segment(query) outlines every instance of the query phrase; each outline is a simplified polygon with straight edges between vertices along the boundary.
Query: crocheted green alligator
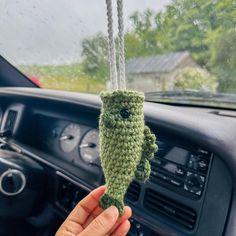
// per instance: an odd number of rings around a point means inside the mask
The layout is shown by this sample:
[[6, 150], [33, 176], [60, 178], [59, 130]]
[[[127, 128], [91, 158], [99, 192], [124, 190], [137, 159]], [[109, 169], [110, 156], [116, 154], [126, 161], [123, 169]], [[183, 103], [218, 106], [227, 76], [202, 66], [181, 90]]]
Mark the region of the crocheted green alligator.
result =
[[114, 204], [118, 208], [120, 215], [122, 214], [124, 205], [124, 196], [131, 181], [135, 179], [139, 181], [145, 181], [149, 178], [150, 172], [150, 165], [149, 161], [153, 158], [154, 154], [157, 150], [156, 140], [155, 135], [151, 133], [150, 129], [144, 124], [143, 106], [144, 98], [144, 93], [133, 91], [125, 91], [118, 90], [111, 92], [101, 92], [102, 106], [102, 110], [99, 121], [100, 135], [101, 164], [104, 172], [106, 185], [106, 191], [100, 200], [100, 206], [104, 209]]

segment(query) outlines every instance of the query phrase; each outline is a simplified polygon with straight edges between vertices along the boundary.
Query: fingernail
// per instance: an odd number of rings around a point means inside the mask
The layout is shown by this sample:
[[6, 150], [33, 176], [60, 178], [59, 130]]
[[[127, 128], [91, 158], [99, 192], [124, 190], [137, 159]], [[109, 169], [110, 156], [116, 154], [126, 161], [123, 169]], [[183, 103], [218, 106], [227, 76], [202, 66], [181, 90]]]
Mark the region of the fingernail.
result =
[[117, 218], [119, 214], [118, 210], [115, 206], [111, 206], [107, 209], [107, 213], [111, 216], [109, 217], [116, 218]]

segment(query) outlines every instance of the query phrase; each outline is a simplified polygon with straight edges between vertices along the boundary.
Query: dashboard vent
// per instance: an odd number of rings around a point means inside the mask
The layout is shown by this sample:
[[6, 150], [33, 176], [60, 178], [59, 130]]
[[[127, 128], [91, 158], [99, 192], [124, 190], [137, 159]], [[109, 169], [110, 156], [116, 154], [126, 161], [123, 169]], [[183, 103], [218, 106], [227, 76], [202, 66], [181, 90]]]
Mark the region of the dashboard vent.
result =
[[181, 204], [157, 192], [150, 189], [146, 191], [144, 199], [144, 207], [151, 212], [175, 223], [189, 230], [193, 229], [195, 225], [197, 217], [196, 212], [192, 209]]
[[79, 201], [85, 197], [88, 193], [87, 191], [77, 186], [69, 181], [65, 179], [60, 177], [59, 182], [59, 184], [57, 196], [57, 202], [58, 202], [60, 206], [62, 206], [65, 210], [70, 211], [74, 208]]
[[133, 181], [130, 185], [125, 196], [125, 199], [130, 201], [132, 202], [136, 202], [138, 201], [141, 189], [141, 187], [139, 183]]
[[9, 110], [7, 116], [4, 127], [4, 130], [7, 130], [12, 131], [14, 127], [17, 116], [17, 111], [13, 110]]

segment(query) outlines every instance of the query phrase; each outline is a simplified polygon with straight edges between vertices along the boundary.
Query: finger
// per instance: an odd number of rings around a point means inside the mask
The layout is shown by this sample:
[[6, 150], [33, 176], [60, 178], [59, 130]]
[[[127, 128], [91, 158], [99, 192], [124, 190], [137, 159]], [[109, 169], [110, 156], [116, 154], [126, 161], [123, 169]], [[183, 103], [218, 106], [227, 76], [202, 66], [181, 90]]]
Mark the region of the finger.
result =
[[86, 220], [84, 224], [83, 225], [84, 229], [85, 228], [99, 215], [105, 210], [103, 209], [98, 206], [95, 208], [95, 209]]
[[76, 235], [72, 233], [65, 230], [66, 229], [61, 229], [61, 228], [56, 232], [55, 236], [74, 236]]
[[115, 232], [110, 235], [113, 236], [123, 236], [127, 235], [128, 231], [129, 231], [131, 226], [129, 221], [127, 220], [125, 221], [117, 228]]
[[[122, 215], [122, 216], [119, 217], [115, 225], [112, 229], [111, 232], [112, 232], [123, 222], [131, 217], [132, 213], [132, 211], [130, 207], [126, 206], [124, 207], [124, 211]], [[104, 212], [104, 209], [103, 209], [98, 206], [91, 214], [87, 219], [83, 226], [85, 228], [99, 215], [100, 215], [103, 210]]]
[[102, 236], [106, 235], [112, 228], [115, 224], [119, 216], [119, 213], [117, 208], [113, 206], [112, 206], [105, 210], [91, 222], [88, 226], [80, 235], [81, 236], [92, 236], [90, 235]]
[[102, 186], [92, 191], [89, 195], [79, 202], [72, 212], [71, 212], [67, 218], [61, 226], [58, 231], [61, 234], [62, 231], [66, 236], [68, 233], [68, 236], [70, 235], [69, 233], [76, 235], [83, 231], [83, 227], [82, 226], [84, 222], [85, 222], [89, 215], [94, 209], [98, 205], [98, 201], [105, 190], [105, 186]]
[[90, 194], [80, 201], [68, 217], [67, 219], [76, 222], [81, 225], [83, 225], [86, 220], [91, 213], [98, 205], [99, 200], [102, 195], [105, 191], [105, 186], [102, 186], [92, 191]]
[[83, 227], [75, 222], [69, 221], [65, 221], [61, 226], [57, 232], [56, 236], [74, 236], [78, 234], [83, 231]]
[[112, 229], [111, 232], [115, 231], [118, 226], [119, 228], [119, 225], [126, 221], [131, 217], [132, 213], [132, 211], [130, 207], [126, 206], [124, 208], [124, 214], [123, 212], [122, 216], [120, 216], [115, 225]]

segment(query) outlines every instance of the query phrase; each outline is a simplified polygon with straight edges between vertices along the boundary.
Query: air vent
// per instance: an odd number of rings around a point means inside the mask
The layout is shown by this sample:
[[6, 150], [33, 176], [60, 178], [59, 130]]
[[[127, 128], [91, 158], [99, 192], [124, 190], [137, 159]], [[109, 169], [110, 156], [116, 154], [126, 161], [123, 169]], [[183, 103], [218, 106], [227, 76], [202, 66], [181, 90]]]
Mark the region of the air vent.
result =
[[4, 130], [7, 130], [12, 131], [14, 128], [15, 123], [17, 116], [17, 111], [13, 110], [9, 110], [7, 116], [4, 127]]
[[133, 202], [137, 202], [139, 198], [141, 187], [139, 183], [133, 181], [130, 185], [125, 196], [125, 199], [130, 201]]
[[156, 143], [158, 146], [158, 150], [155, 154], [155, 158], [158, 157], [162, 157], [166, 156], [169, 151], [173, 148], [173, 146], [169, 140], [168, 142], [162, 137], [158, 137], [157, 143]]
[[59, 185], [57, 197], [57, 201], [59, 204], [61, 206], [68, 211], [71, 211], [79, 201], [85, 197], [88, 193], [87, 191], [66, 180], [62, 178], [60, 178], [59, 183]]
[[149, 189], [149, 190], [146, 191], [144, 199], [144, 207], [151, 212], [175, 223], [189, 230], [193, 229], [195, 225], [197, 217], [196, 212], [192, 209], [181, 204], [155, 191]]

